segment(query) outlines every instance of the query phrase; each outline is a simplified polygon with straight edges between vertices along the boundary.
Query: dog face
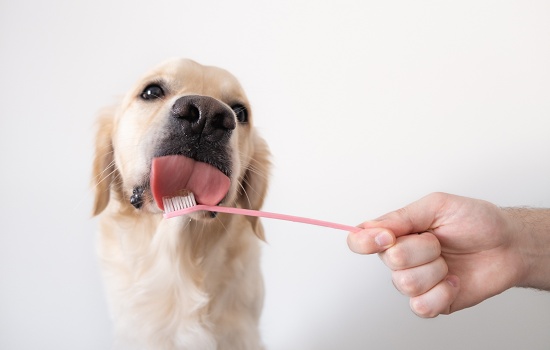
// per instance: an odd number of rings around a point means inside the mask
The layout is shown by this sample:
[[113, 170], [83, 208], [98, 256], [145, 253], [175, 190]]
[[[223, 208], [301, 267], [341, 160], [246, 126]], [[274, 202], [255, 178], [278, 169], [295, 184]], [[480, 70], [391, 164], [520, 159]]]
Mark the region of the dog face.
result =
[[[124, 98], [120, 106], [113, 111], [106, 112], [100, 119], [96, 144], [96, 157], [94, 165], [94, 184], [96, 188], [95, 215], [104, 210], [114, 194], [124, 207], [130, 205], [141, 212], [160, 213], [162, 205], [154, 201], [151, 185], [151, 171], [154, 160], [169, 156], [178, 156], [208, 165], [219, 176], [229, 178], [230, 186], [221, 199], [221, 204], [231, 206], [238, 204], [246, 208], [260, 209], [267, 189], [268, 158], [269, 154], [266, 144], [256, 133], [253, 126], [253, 118], [248, 100], [236, 78], [226, 71], [215, 67], [203, 66], [191, 60], [178, 59], [165, 62], [144, 76]], [[207, 220], [214, 216], [201, 212], [193, 214], [194, 218]]]

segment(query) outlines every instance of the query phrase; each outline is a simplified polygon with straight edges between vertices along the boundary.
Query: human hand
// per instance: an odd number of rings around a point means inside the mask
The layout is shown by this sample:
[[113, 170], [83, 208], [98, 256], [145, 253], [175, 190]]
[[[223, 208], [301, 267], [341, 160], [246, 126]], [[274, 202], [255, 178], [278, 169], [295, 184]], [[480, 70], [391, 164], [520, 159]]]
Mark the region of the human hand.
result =
[[440, 314], [448, 314], [474, 305], [505, 290], [521, 283], [528, 267], [520, 252], [520, 248], [526, 245], [519, 242], [517, 232], [521, 230], [507, 212], [488, 202], [441, 193], [433, 193], [403, 208], [362, 224], [363, 230], [348, 235], [348, 243], [351, 250], [357, 253], [366, 254], [378, 253], [383, 262], [392, 270], [392, 279], [395, 286], [400, 292], [410, 297], [410, 308], [420, 317], [434, 317]]

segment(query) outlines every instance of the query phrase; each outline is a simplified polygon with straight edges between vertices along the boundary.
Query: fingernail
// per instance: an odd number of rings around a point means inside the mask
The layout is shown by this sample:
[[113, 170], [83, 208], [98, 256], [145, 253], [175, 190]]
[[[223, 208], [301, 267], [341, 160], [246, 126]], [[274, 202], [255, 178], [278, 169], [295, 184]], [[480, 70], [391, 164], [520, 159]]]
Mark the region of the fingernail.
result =
[[450, 285], [455, 288], [459, 287], [459, 278], [457, 276], [451, 275], [446, 278], [446, 282]]
[[375, 242], [378, 246], [382, 248], [386, 248], [392, 245], [393, 245], [393, 237], [390, 233], [386, 231], [381, 232], [375, 236]]

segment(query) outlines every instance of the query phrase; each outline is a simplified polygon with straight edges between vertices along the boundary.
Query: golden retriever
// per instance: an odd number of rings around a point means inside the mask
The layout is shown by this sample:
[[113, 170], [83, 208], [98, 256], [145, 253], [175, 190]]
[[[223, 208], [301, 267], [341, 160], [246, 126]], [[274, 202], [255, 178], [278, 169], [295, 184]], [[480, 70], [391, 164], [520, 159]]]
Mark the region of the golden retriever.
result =
[[269, 149], [254, 127], [250, 105], [242, 88], [235, 77], [223, 69], [201, 65], [188, 59], [172, 59], [160, 65], [145, 75], [123, 99], [120, 105], [104, 111], [99, 116], [92, 184], [95, 189], [94, 215], [100, 215], [100, 231], [99, 254], [110, 307], [115, 327], [115, 347], [136, 349], [262, 349], [258, 324], [263, 302], [263, 282], [259, 265], [260, 245], [264, 230], [258, 219], [236, 215], [218, 214], [204, 211], [165, 220], [157, 196], [176, 195], [177, 183], [155, 193], [151, 172], [154, 162], [162, 170], [155, 180], [158, 187], [178, 178], [173, 162], [188, 166], [196, 179], [208, 179], [229, 178], [229, 188], [222, 193], [217, 189], [201, 188], [197, 200], [221, 205], [257, 209], [261, 207], [267, 190], [269, 166]]

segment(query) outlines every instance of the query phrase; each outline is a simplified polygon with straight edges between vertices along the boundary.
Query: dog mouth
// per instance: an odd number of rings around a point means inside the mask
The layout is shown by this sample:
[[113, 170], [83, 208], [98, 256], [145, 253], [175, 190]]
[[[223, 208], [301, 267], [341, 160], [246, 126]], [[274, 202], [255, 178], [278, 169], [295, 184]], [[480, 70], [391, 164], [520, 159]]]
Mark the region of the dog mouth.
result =
[[[215, 166], [181, 155], [170, 155], [152, 158], [150, 178], [150, 184], [151, 193], [156, 204], [161, 210], [164, 210], [163, 197], [171, 197], [178, 196], [182, 190], [192, 191], [198, 204], [211, 205], [218, 205], [226, 196], [230, 187], [230, 178]], [[131, 199], [141, 195], [142, 191], [135, 189]]]

